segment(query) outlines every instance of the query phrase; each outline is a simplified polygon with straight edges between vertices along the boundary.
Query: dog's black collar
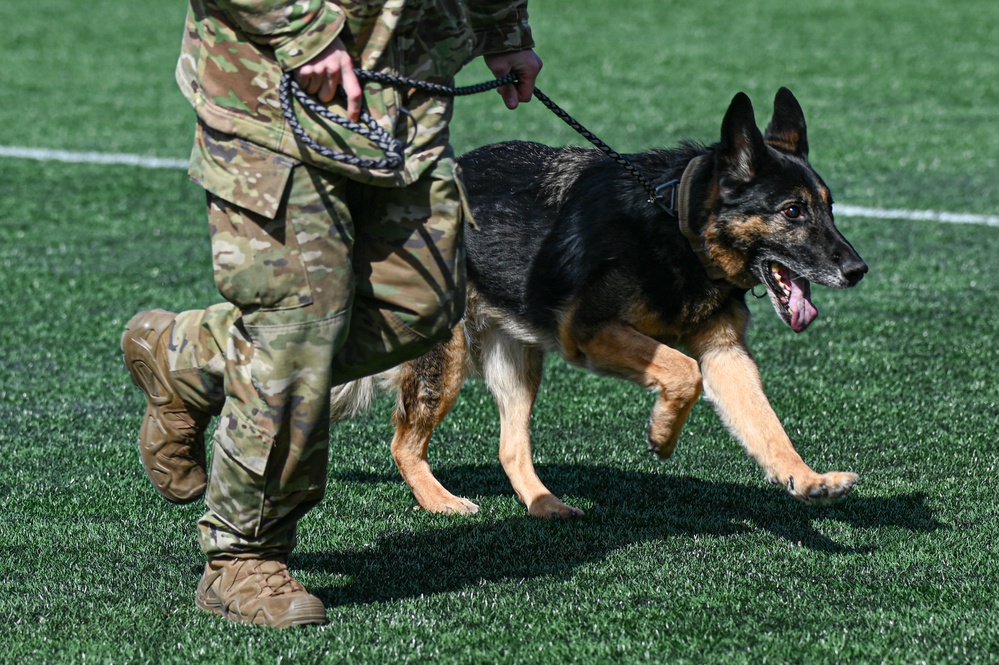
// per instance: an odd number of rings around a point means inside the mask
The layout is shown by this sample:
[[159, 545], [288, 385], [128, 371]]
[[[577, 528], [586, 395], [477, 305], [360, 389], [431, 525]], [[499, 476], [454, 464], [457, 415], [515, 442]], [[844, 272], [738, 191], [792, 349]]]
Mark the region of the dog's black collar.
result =
[[689, 208], [690, 192], [695, 173], [710, 159], [710, 155], [702, 155], [689, 162], [680, 178], [671, 180], [655, 188], [655, 203], [669, 215], [676, 218], [681, 232], [687, 240], [710, 278], [716, 280], [726, 279], [726, 273], [713, 259], [707, 249], [702, 236], [690, 227]]

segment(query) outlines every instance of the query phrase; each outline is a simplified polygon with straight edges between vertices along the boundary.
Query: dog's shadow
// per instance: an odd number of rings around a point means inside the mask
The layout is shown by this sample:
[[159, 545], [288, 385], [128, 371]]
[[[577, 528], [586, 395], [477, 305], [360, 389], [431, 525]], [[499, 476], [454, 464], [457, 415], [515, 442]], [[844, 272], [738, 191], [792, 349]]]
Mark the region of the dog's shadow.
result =
[[[602, 559], [624, 546], [679, 537], [725, 538], [762, 530], [784, 541], [830, 555], [872, 552], [875, 546], [838, 543], [820, 531], [819, 524], [841, 523], [856, 529], [900, 528], [915, 532], [930, 532], [950, 527], [934, 518], [921, 493], [890, 497], [869, 497], [859, 493], [832, 507], [811, 506], [798, 503], [774, 486], [708, 482], [694, 478], [622, 470], [608, 466], [550, 465], [539, 467], [540, 475], [570, 503], [574, 500], [588, 508], [586, 517], [563, 525], [523, 515], [492, 520], [451, 518], [443, 528], [394, 534], [356, 551], [296, 554], [297, 567], [341, 573], [351, 579], [347, 586], [314, 591], [330, 604], [390, 600], [458, 590], [490, 580], [569, 576], [579, 566]], [[439, 475], [444, 485], [474, 496], [511, 496], [510, 486], [494, 466], [451, 467]], [[349, 473], [335, 479], [350, 482], [390, 482], [398, 476]]]

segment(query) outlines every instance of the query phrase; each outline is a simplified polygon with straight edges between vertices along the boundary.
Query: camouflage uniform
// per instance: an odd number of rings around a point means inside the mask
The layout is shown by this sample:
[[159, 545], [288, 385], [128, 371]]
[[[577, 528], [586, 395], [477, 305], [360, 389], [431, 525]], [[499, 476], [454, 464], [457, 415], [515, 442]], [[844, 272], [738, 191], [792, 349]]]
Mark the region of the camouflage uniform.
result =
[[[423, 352], [447, 334], [464, 311], [464, 277], [459, 184], [447, 137], [452, 100], [421, 92], [366, 84], [363, 101], [374, 118], [406, 145], [406, 165], [397, 171], [364, 170], [332, 161], [298, 144], [281, 114], [277, 89], [281, 75], [308, 62], [340, 36], [357, 66], [450, 85], [461, 66], [476, 55], [517, 51], [533, 47], [523, 0], [192, 0], [176, 77], [199, 117], [191, 166], [191, 177], [207, 190], [215, 279], [227, 303], [178, 315], [170, 336], [168, 359], [172, 379], [185, 404], [219, 415], [207, 492], [208, 513], [199, 521], [201, 545], [209, 557], [284, 557], [294, 546], [296, 521], [323, 497], [327, 476], [330, 386], [384, 369]], [[304, 127], [321, 145], [363, 156], [380, 156], [365, 140], [298, 110]], [[345, 116], [337, 100], [330, 109]]]

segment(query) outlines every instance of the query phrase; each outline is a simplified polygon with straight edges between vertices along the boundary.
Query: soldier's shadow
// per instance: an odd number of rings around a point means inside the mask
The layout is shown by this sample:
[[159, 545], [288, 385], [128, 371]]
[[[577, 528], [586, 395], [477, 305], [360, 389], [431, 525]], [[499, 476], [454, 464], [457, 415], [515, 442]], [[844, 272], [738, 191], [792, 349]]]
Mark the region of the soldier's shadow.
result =
[[[477, 519], [422, 532], [391, 535], [364, 549], [296, 555], [295, 567], [341, 573], [351, 579], [346, 587], [312, 590], [329, 604], [382, 601], [457, 590], [491, 580], [570, 576], [576, 567], [605, 558], [609, 553], [629, 545], [675, 537], [731, 537], [760, 529], [788, 542], [830, 555], [871, 551], [875, 548], [841, 545], [819, 531], [816, 522], [841, 522], [857, 529], [900, 528], [920, 533], [950, 528], [934, 518], [921, 493], [889, 497], [866, 497], [861, 493], [831, 507], [801, 505], [773, 486], [707, 482], [694, 478], [629, 471], [606, 466], [552, 465], [539, 467], [539, 474], [566, 499], [587, 499], [588, 513], [583, 519], [557, 524], [528, 516], [491, 520]], [[494, 466], [467, 466], [444, 469], [438, 476], [446, 486], [471, 496], [510, 495], [512, 490]], [[398, 476], [349, 474], [336, 479], [350, 482], [387, 482]]]

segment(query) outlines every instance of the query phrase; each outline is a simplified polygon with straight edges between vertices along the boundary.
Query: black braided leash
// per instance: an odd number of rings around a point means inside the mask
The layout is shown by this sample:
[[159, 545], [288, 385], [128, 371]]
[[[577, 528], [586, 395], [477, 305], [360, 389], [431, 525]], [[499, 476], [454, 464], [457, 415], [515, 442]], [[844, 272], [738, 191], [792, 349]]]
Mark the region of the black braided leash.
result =
[[[305, 92], [290, 73], [284, 73], [279, 91], [283, 115], [297, 137], [310, 148], [324, 157], [357, 167], [375, 169], [395, 169], [401, 167], [404, 160], [402, 143], [377, 124], [366, 109], [361, 109], [360, 124], [333, 113]], [[291, 101], [292, 94], [309, 111], [360, 135], [374, 144], [386, 155], [382, 159], [366, 158], [332, 150], [319, 144], [303, 129], [296, 116]], [[627, 159], [596, 136], [536, 87], [532, 94], [558, 117], [632, 175], [650, 195], [649, 201], [660, 205], [668, 212], [675, 215], [675, 198], [676, 182], [672, 181], [656, 187]], [[512, 74], [490, 81], [466, 87], [453, 87], [367, 70], [354, 70], [359, 80], [413, 88], [446, 96], [455, 97], [476, 94], [518, 82], [517, 74]], [[666, 188], [670, 190], [670, 202], [662, 202]]]
[[[290, 73], [284, 73], [280, 88], [280, 101], [283, 114], [296, 136], [312, 150], [329, 159], [361, 168], [390, 170], [400, 168], [404, 161], [402, 143], [374, 121], [367, 109], [361, 109], [360, 124], [332, 112], [305, 92]], [[359, 157], [351, 154], [332, 150], [319, 144], [303, 129], [296, 116], [291, 101], [292, 94], [309, 111], [363, 137], [377, 146], [386, 156], [380, 159]], [[376, 82], [396, 86], [413, 88], [446, 96], [456, 97], [486, 92], [517, 81], [517, 76], [513, 74], [487, 82], [465, 87], [454, 87], [406, 78], [384, 73], [361, 70], [354, 70], [359, 80]]]
[[535, 88], [533, 94], [538, 100], [569, 126], [603, 152], [635, 178], [649, 194], [651, 203], [657, 203], [661, 197], [661, 190], [663, 186], [656, 188], [650, 182], [628, 159], [616, 151], [591, 132], [541, 91]]

